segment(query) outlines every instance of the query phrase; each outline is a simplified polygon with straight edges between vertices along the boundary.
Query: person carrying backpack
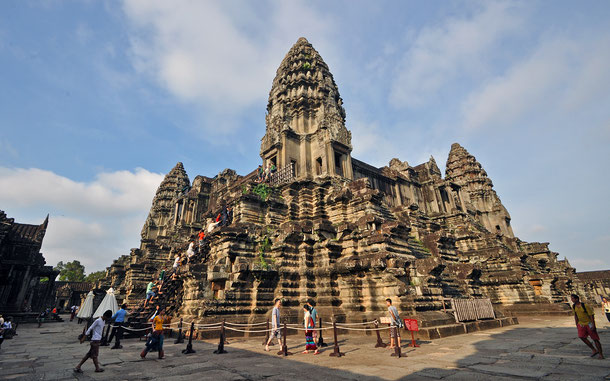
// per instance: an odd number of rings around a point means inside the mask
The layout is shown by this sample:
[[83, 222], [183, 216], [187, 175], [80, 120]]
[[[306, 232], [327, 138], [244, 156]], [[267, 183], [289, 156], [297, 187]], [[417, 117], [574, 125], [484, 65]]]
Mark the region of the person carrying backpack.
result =
[[[581, 303], [578, 295], [572, 294], [571, 296], [572, 306], [574, 313], [574, 318], [578, 332], [578, 336], [592, 351], [591, 357], [599, 356], [597, 358], [604, 359], [602, 348], [599, 336], [597, 332], [595, 321], [593, 308]], [[595, 345], [595, 346], [586, 338], [590, 336]]]

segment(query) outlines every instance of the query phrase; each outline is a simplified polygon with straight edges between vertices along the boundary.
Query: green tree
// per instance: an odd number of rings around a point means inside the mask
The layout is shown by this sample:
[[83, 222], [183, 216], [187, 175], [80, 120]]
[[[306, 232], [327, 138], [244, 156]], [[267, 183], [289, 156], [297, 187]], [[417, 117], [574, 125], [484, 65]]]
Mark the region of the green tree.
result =
[[98, 272], [93, 272], [89, 274], [85, 277], [84, 281], [94, 283], [101, 279], [102, 279], [105, 277], [106, 273], [105, 271], [96, 271]]
[[73, 260], [75, 261], [65, 263], [65, 265], [61, 260], [54, 269], [59, 272], [59, 281], [70, 281], [79, 282], [84, 281], [85, 277], [85, 269], [83, 265], [77, 260]]

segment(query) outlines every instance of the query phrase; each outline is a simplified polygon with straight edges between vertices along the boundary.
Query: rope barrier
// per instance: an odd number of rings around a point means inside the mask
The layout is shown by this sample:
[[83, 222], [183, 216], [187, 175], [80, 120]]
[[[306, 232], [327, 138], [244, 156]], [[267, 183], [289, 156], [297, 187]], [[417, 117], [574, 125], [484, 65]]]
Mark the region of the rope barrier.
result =
[[226, 325], [241, 326], [252, 326], [263, 325], [267, 324], [267, 322], [253, 323], [245, 323], [247, 324], [239, 323], [225, 322]]
[[391, 327], [372, 328], [358, 328], [340, 327], [336, 327], [339, 329], [345, 330], [364, 331], [378, 331], [390, 329]]
[[347, 326], [362, 325], [373, 324], [378, 320], [373, 320], [371, 321], [359, 323], [336, 323], [338, 327], [341, 326]]
[[273, 329], [255, 330], [243, 330], [235, 328], [225, 326], [225, 330], [226, 329], [238, 332], [249, 333], [256, 333], [269, 332], [274, 331]]

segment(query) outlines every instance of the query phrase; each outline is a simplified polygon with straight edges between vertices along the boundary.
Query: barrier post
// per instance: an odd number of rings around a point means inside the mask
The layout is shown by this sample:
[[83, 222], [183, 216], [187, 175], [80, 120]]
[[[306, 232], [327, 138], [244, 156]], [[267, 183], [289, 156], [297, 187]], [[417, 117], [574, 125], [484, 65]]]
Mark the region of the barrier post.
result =
[[192, 348], [192, 341], [194, 329], [194, 322], [191, 323], [189, 338], [188, 343], [186, 349], [181, 352], [184, 354], [188, 354], [197, 352]]
[[319, 336], [317, 346], [320, 347], [326, 347], [328, 346], [325, 342], [324, 344], [322, 333], [322, 320], [320, 316], [319, 319]]
[[269, 319], [267, 319], [266, 324], [266, 332], [264, 342], [263, 340], [262, 345], [266, 345], [269, 339]]
[[223, 319], [220, 332], [220, 335], [218, 347], [213, 353], [216, 354], [223, 354], [228, 352], [224, 350], [225, 338], [225, 320]]
[[337, 335], [337, 329], [336, 322], [337, 321], [333, 320], [333, 327], [334, 343], [334, 347], [333, 352], [329, 355], [332, 357], [340, 357], [345, 355], [345, 354], [340, 352]]
[[383, 343], [383, 342], [381, 338], [379, 329], [379, 324], [377, 320], [376, 319], [374, 323], [375, 325], [377, 340], [377, 342], [375, 346], [375, 348], [386, 348], [387, 346], [387, 344]]
[[399, 331], [397, 331], [401, 328], [393, 324], [390, 328], [390, 330], [394, 329], [394, 338], [395, 342], [394, 353], [391, 354], [392, 357], [396, 357], [399, 358], [403, 357], [401, 353], [401, 348], [399, 344], [398, 343], [398, 339]]
[[287, 327], [286, 322], [284, 322], [283, 329], [283, 335], [282, 333], [283, 338], [282, 339], [283, 341], [281, 349], [277, 354], [279, 355], [283, 355], [285, 357], [293, 354], [290, 352], [288, 352], [287, 344], [286, 343]]
[[179, 323], [179, 327], [178, 336], [176, 340], [175, 339], [174, 344], [179, 344], [184, 342], [183, 333], [183, 319], [181, 318]]

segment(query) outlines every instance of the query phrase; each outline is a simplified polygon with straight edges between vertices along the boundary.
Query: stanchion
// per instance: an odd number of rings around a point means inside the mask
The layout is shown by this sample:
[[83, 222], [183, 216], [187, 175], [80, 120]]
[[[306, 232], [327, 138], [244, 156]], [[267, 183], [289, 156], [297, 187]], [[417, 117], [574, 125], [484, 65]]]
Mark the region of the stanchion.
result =
[[218, 347], [213, 353], [216, 354], [223, 354], [228, 352], [224, 350], [225, 338], [225, 322], [223, 319], [221, 326], [219, 342]]
[[345, 355], [344, 353], [340, 352], [339, 344], [338, 343], [337, 332], [336, 321], [333, 320], [333, 325], [334, 345], [334, 349], [332, 353], [330, 353], [331, 358], [332, 357], [340, 357]]
[[411, 332], [412, 340], [410, 344], [407, 345], [410, 347], [420, 347], [416, 342], [415, 338], [414, 337], [414, 333], [413, 331], [409, 331]]
[[174, 344], [179, 344], [184, 342], [183, 331], [182, 332], [183, 326], [183, 320], [181, 317], [179, 324], [178, 336], [176, 340], [175, 339]]
[[267, 319], [266, 324], [266, 331], [265, 338], [262, 343], [262, 345], [267, 345], [267, 343], [269, 340], [269, 319]]
[[328, 346], [325, 342], [324, 344], [322, 333], [322, 320], [320, 316], [319, 319], [319, 336], [317, 346], [320, 347], [326, 347]]
[[108, 339], [111, 328], [111, 324], [109, 320], [108, 323], [106, 325], [106, 331], [104, 336], [103, 334], [103, 337], [101, 341], [100, 346], [109, 346]]
[[399, 334], [398, 330], [401, 328], [396, 326], [391, 326], [390, 329], [395, 329], [394, 333], [395, 333], [394, 338], [395, 342], [394, 353], [391, 354], [392, 357], [398, 357], [396, 358], [406, 357], [406, 354], [404, 357], [401, 352], [401, 348], [399, 344], [398, 336]]
[[192, 348], [192, 341], [194, 329], [194, 322], [191, 323], [189, 338], [188, 343], [186, 349], [181, 352], [184, 354], [188, 354], [197, 352]]
[[293, 354], [290, 352], [288, 352], [287, 343], [286, 345], [287, 327], [286, 322], [284, 322], [282, 338], [283, 340], [282, 346], [281, 350], [276, 354], [281, 355], [282, 355], [285, 357]]
[[379, 326], [379, 324], [377, 320], [375, 320], [375, 325], [377, 338], [377, 342], [375, 346], [375, 348], [386, 348], [387, 346], [387, 344], [383, 343], [383, 342], [380, 335], [380, 331], [378, 330]]

